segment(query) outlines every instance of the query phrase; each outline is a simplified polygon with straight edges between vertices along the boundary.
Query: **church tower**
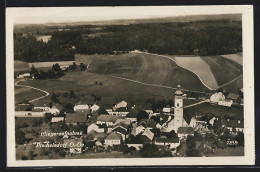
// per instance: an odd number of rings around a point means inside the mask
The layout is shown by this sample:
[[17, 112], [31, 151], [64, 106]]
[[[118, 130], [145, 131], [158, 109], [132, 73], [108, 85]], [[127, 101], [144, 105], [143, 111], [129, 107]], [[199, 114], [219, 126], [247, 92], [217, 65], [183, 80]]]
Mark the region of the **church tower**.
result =
[[176, 93], [175, 91], [174, 104], [174, 123], [176, 130], [180, 127], [184, 126], [185, 125], [184, 122], [185, 124], [183, 117], [183, 92], [181, 91], [181, 87], [180, 85], [176, 86], [178, 87]]

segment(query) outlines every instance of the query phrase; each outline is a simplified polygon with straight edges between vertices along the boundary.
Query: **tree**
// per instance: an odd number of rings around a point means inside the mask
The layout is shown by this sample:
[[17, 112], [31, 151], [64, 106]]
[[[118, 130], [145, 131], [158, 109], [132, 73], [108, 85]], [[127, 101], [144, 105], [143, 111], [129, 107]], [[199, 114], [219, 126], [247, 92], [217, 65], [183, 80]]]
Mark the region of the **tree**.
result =
[[43, 120], [44, 120], [45, 123], [51, 122], [52, 116], [54, 116], [50, 113], [46, 113]]
[[70, 103], [67, 103], [64, 108], [65, 113], [66, 112], [73, 113], [74, 111], [74, 105]]
[[36, 78], [38, 78], [39, 74], [38, 70], [34, 67], [34, 65], [31, 66], [30, 74], [34, 76]]
[[73, 90], [70, 90], [69, 95], [70, 98], [77, 98], [77, 97]]
[[242, 132], [238, 132], [236, 136], [235, 135], [235, 140], [239, 141], [238, 142], [239, 147], [240, 146], [244, 146], [244, 133]]
[[156, 116], [153, 116], [149, 119], [152, 119], [157, 123], [161, 122], [160, 121], [160, 117]]
[[15, 132], [15, 138], [16, 144], [24, 144], [25, 140], [26, 142], [25, 133], [23, 131], [19, 130]]
[[60, 65], [57, 63], [52, 66], [52, 70], [53, 70], [57, 72], [61, 71]]
[[80, 65], [81, 69], [85, 71], [86, 69], [86, 65], [85, 65], [82, 63], [80, 63]]
[[195, 140], [193, 136], [188, 136], [186, 142], [187, 146], [186, 155], [189, 157], [197, 157], [199, 156], [199, 152], [197, 148], [196, 150], [196, 145]]
[[137, 114], [137, 122], [138, 122], [142, 119], [148, 119], [149, 117], [149, 115], [146, 111], [142, 110]]
[[51, 96], [51, 101], [57, 103], [59, 102], [59, 101], [56, 94], [53, 92]]
[[148, 144], [144, 144], [144, 145], [140, 150], [140, 152], [139, 150], [141, 156], [144, 157], [160, 157], [160, 154], [158, 149], [156, 145], [147, 143]]

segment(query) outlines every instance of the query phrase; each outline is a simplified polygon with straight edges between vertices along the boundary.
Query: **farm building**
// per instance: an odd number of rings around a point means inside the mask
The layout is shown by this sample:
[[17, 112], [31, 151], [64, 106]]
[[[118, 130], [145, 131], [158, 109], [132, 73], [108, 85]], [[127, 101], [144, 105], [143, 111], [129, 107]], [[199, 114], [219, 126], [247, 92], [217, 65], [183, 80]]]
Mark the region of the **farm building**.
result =
[[66, 116], [66, 124], [70, 124], [75, 125], [82, 123], [86, 123], [87, 119], [87, 114], [72, 113], [68, 113]]
[[159, 138], [155, 138], [155, 145], [166, 145], [170, 147], [168, 148], [177, 148], [180, 144], [180, 139], [178, 138], [173, 138], [161, 137]]
[[52, 123], [63, 122], [65, 118], [66, 117], [52, 117], [51, 121]]
[[48, 102], [38, 101], [34, 103], [34, 109], [41, 109], [47, 112], [49, 112], [50, 108], [50, 104], [52, 103]]
[[115, 112], [118, 108], [127, 108], [127, 102], [123, 100], [119, 102], [114, 106], [114, 108]]
[[224, 100], [225, 98], [224, 94], [221, 92], [218, 92], [214, 93], [212, 96], [211, 94], [210, 101], [212, 103], [213, 103], [217, 104], [220, 100]]
[[26, 78], [30, 78], [31, 76], [31, 74], [29, 73], [23, 73], [25, 74], [21, 74], [16, 77], [20, 79]]
[[218, 105], [222, 106], [231, 107], [232, 103], [233, 105], [233, 100], [227, 99], [221, 99], [218, 101]]
[[121, 143], [121, 135], [114, 132], [111, 132], [105, 139], [105, 140], [104, 144], [110, 146], [116, 145], [120, 145]]

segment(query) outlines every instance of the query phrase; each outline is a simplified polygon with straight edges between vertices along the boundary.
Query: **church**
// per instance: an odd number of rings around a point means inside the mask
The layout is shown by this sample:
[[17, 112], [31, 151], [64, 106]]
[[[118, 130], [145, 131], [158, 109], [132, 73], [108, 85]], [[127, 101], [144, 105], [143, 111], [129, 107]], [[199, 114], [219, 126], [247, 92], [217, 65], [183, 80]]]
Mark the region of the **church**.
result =
[[173, 130], [177, 133], [178, 129], [181, 127], [190, 127], [194, 128], [196, 125], [196, 119], [192, 117], [190, 121], [186, 121], [183, 116], [183, 101], [185, 98], [184, 94], [181, 89], [181, 87], [182, 86], [178, 85], [174, 97], [174, 112], [173, 116], [170, 116], [167, 122], [162, 127], [165, 132], [169, 132]]

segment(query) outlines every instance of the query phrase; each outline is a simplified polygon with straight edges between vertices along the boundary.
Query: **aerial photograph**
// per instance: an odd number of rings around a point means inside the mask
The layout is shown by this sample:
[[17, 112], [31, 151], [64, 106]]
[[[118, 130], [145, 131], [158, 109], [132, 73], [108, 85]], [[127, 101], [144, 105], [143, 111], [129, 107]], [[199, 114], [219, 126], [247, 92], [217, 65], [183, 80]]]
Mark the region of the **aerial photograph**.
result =
[[[49, 14], [41, 11], [45, 17], [41, 17], [38, 13], [33, 14], [38, 8], [31, 11], [32, 16], [24, 17], [25, 13], [13, 23], [14, 83], [15, 152], [16, 160], [23, 161], [32, 160], [116, 158], [143, 158], [210, 157], [245, 156], [244, 141], [243, 59], [242, 30], [242, 14], [201, 14], [187, 15], [183, 14], [175, 15], [165, 12], [148, 11], [143, 12], [138, 10], [130, 12], [120, 7], [100, 8], [95, 13], [94, 9], [85, 10], [79, 9], [80, 16], [64, 11], [60, 13], [55, 13], [51, 9]], [[122, 15], [118, 16], [119, 11]]]

